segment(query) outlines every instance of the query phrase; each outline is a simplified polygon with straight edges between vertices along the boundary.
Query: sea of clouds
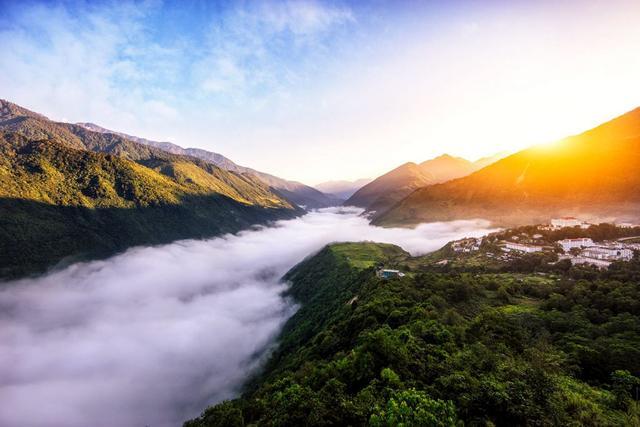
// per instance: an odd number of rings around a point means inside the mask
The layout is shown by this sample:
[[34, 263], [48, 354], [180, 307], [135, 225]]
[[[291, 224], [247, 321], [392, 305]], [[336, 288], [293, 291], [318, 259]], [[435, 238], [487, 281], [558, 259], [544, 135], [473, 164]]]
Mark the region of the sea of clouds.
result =
[[0, 426], [144, 426], [159, 427], [180, 425], [184, 420], [197, 415], [208, 405], [234, 396], [274, 342], [281, 327], [296, 309], [295, 303], [281, 296], [287, 285], [279, 280], [294, 265], [331, 242], [369, 240], [397, 244], [415, 255], [435, 250], [449, 241], [466, 236], [478, 236], [490, 232], [488, 222], [478, 220], [423, 224], [413, 229], [387, 229], [370, 226], [358, 209], [334, 208], [312, 212], [300, 218], [204, 241], [187, 240], [161, 246], [135, 248], [106, 260], [76, 264], [35, 279], [27, 279], [0, 285]]

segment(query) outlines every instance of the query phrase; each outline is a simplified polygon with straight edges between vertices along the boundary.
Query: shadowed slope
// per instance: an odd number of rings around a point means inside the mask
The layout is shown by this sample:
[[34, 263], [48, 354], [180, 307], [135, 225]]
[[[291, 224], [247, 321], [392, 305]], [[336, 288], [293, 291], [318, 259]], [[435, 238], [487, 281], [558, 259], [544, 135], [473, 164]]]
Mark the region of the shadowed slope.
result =
[[[133, 245], [164, 243], [175, 239], [207, 237], [228, 232], [235, 232], [254, 224], [302, 214], [302, 210], [285, 200], [252, 175], [229, 172], [201, 160], [175, 155], [130, 141], [116, 135], [100, 135], [72, 125], [57, 124], [35, 116], [5, 117], [1, 125], [4, 129], [0, 136], [0, 243], [3, 247], [0, 259], [0, 277], [12, 277], [41, 271], [67, 257], [74, 259], [109, 255]], [[89, 147], [99, 152], [86, 151]], [[46, 138], [34, 140], [37, 135]]]

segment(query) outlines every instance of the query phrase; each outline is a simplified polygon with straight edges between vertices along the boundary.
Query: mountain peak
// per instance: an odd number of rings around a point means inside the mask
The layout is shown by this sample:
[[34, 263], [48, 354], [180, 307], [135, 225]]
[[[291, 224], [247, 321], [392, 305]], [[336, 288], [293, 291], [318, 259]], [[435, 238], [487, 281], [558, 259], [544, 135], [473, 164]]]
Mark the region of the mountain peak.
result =
[[8, 120], [16, 117], [23, 116], [47, 120], [49, 119], [46, 116], [36, 113], [4, 99], [0, 99], [0, 120]]
[[[482, 218], [489, 219], [501, 225], [518, 225], [546, 221], [549, 217], [569, 215], [596, 218], [616, 217], [637, 221], [640, 201], [640, 178], [636, 172], [640, 166], [640, 109], [635, 109], [619, 117], [578, 135], [567, 137], [558, 144], [542, 149], [531, 147], [503, 158], [466, 177], [438, 185], [424, 187], [410, 194], [391, 209], [375, 218], [373, 223], [381, 225], [400, 225], [447, 220]], [[474, 164], [483, 163], [485, 159], [481, 159]]]

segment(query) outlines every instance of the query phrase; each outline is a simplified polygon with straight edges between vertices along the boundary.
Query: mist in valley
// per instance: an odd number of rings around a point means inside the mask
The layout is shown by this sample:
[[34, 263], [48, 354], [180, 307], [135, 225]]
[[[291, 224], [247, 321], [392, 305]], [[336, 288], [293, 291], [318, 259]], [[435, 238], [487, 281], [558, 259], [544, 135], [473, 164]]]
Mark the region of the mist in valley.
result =
[[487, 234], [489, 223], [480, 220], [425, 224], [412, 229], [386, 229], [370, 226], [358, 209], [335, 208], [312, 212], [300, 218], [204, 241], [187, 240], [162, 246], [134, 248], [110, 259], [73, 265], [38, 278], [3, 284], [0, 295], [0, 425], [59, 426], [174, 426], [198, 414], [208, 405], [235, 396], [248, 376], [258, 368], [284, 323], [296, 311], [296, 304], [282, 296], [288, 286], [279, 279], [292, 267], [330, 242], [370, 240], [397, 244], [416, 256], [431, 251], [457, 238]]

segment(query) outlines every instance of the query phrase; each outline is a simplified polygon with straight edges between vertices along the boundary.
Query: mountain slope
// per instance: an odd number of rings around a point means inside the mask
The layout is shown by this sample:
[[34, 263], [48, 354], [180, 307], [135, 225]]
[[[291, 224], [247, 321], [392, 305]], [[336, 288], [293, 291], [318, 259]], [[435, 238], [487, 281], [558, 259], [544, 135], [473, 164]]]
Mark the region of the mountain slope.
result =
[[[245, 386], [242, 395], [206, 409], [201, 416], [186, 423], [185, 427], [242, 426], [417, 426], [638, 425], [640, 417], [638, 402], [633, 399], [640, 383], [640, 308], [637, 282], [640, 260], [619, 264], [609, 272], [593, 270], [587, 276], [580, 266], [566, 271], [554, 263], [543, 277], [536, 268], [515, 260], [503, 263], [499, 274], [468, 265], [451, 271], [424, 258], [413, 258], [397, 246], [372, 243], [346, 243], [330, 245], [292, 269], [284, 278], [291, 284], [289, 294], [301, 307], [287, 322], [262, 372]], [[408, 271], [404, 277], [381, 280], [375, 275], [376, 264]]]
[[77, 126], [52, 122], [41, 116], [30, 114], [3, 100], [0, 105], [0, 210], [0, 277], [12, 277], [40, 271], [68, 257], [72, 260], [105, 256], [134, 245], [163, 243], [182, 238], [202, 238], [228, 232], [235, 232], [254, 224], [299, 215], [301, 210], [270, 190], [265, 184], [252, 175], [230, 172], [198, 159], [172, 154], [128, 140], [116, 135], [102, 135]]
[[637, 218], [640, 201], [640, 176], [637, 172], [640, 166], [640, 108], [626, 114], [585, 133], [562, 140], [552, 145], [526, 149], [499, 161], [469, 176], [445, 183], [419, 189], [395, 205], [392, 209], [374, 218], [374, 223], [381, 225], [410, 225], [422, 222], [471, 218], [486, 218], [501, 224], [518, 224], [548, 220], [550, 216], [571, 215], [590, 218], [597, 217]]
[[253, 174], [270, 186], [272, 190], [296, 204], [310, 208], [321, 208], [340, 204], [340, 200], [299, 182], [286, 180], [254, 169], [238, 165], [231, 160], [220, 154], [197, 148], [183, 148], [173, 143], [154, 141], [109, 130], [92, 123], [78, 123], [77, 125], [89, 130], [100, 133], [117, 135], [136, 142], [153, 147], [175, 154], [192, 156], [213, 164], [225, 170], [245, 174]]
[[346, 200], [354, 194], [358, 190], [373, 180], [371, 179], [366, 178], [353, 181], [341, 180], [324, 182], [315, 186], [315, 188], [322, 192], [343, 200]]
[[408, 162], [377, 178], [353, 194], [344, 204], [350, 206], [356, 206], [366, 208], [367, 210], [374, 211], [379, 209], [384, 210], [386, 206], [390, 206], [410, 193], [416, 188], [433, 183], [433, 178], [428, 174], [424, 172], [420, 166], [412, 162]]
[[377, 178], [363, 187], [350, 197], [344, 204], [348, 205], [362, 207], [370, 211], [383, 212], [418, 188], [437, 183], [443, 182], [469, 174], [476, 170], [488, 160], [482, 159], [477, 164], [464, 159], [445, 154], [418, 164], [409, 162]]

